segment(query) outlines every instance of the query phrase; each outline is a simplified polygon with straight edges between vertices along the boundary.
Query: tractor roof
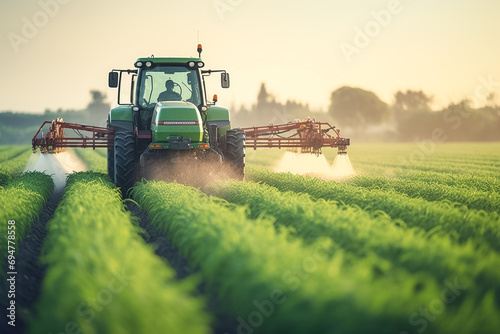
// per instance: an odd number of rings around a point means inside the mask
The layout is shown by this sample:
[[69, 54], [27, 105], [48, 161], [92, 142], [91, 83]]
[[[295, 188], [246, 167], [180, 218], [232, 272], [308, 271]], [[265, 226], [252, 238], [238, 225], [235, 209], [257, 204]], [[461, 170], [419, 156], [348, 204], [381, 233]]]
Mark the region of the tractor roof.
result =
[[152, 58], [138, 58], [137, 61], [140, 61], [145, 62], [150, 61], [154, 63], [186, 63], [190, 61], [201, 61], [201, 58], [197, 57], [156, 57]]

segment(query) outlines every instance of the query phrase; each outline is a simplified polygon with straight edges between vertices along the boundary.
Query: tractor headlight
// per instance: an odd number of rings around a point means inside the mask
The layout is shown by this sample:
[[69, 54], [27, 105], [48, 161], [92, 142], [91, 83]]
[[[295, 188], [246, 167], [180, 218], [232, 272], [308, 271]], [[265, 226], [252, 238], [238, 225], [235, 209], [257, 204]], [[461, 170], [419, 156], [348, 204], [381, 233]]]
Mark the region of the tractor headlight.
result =
[[151, 65], [153, 65], [151, 61], [149, 61], [145, 63], [146, 67], [148, 67], [149, 68], [153, 66]]
[[200, 61], [196, 63], [198, 64], [197, 65], [199, 68], [203, 68], [205, 64], [203, 63], [205, 62]]
[[143, 62], [142, 61], [138, 61], [135, 63], [135, 67], [137, 68], [141, 68], [143, 66]]
[[188, 67], [193, 68], [195, 67], [196, 63], [194, 61], [190, 61], [189, 63], [188, 61]]

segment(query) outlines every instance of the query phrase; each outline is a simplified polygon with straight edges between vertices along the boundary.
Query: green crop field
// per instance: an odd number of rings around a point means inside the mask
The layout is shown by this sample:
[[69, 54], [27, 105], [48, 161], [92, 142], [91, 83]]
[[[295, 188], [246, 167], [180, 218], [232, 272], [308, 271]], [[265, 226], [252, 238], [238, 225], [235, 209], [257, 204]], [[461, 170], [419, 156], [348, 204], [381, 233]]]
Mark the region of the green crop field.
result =
[[[17, 270], [16, 293], [18, 333], [393, 333], [497, 333], [500, 326], [500, 143], [396, 144], [353, 144], [347, 152], [357, 175], [343, 180], [273, 172], [285, 154], [284, 150], [247, 150], [246, 181], [220, 180], [196, 188], [174, 182], [143, 180], [132, 188], [129, 199], [123, 200], [106, 174], [106, 150], [77, 149], [70, 151], [83, 161], [89, 171], [69, 174], [64, 194], [52, 196], [54, 185], [48, 175], [38, 172], [22, 173], [30, 157], [30, 147], [0, 146], [0, 195], [2, 280], [0, 305], [4, 310], [9, 307], [4, 301], [12, 286], [4, 277]], [[325, 149], [324, 156], [331, 165], [337, 151]]]

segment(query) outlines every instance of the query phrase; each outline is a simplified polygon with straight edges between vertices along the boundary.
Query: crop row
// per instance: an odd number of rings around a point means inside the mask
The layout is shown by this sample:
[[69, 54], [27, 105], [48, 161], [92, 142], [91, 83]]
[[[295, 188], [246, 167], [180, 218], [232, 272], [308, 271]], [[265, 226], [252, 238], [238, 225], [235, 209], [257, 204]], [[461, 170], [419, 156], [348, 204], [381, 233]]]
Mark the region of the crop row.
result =
[[418, 180], [424, 182], [429, 182], [441, 184], [458, 187], [466, 187], [471, 189], [475, 189], [479, 191], [492, 192], [500, 193], [500, 180], [490, 176], [480, 176], [472, 173], [464, 174], [444, 173], [440, 173], [432, 171], [423, 171], [399, 170], [396, 174], [397, 177], [406, 180]]
[[14, 158], [22, 154], [27, 152], [30, 148], [27, 146], [14, 145], [12, 146], [0, 146], [1, 150], [0, 151], [0, 162], [4, 162]]
[[399, 193], [405, 194], [411, 197], [420, 198], [430, 201], [440, 201], [447, 200], [453, 203], [459, 203], [465, 205], [470, 209], [490, 211], [496, 211], [500, 213], [500, 193], [487, 191], [481, 191], [462, 186], [451, 186], [440, 184], [436, 182], [426, 182], [418, 179], [412, 180], [397, 178], [390, 178], [378, 176], [369, 176], [361, 175], [348, 180], [348, 184], [366, 188], [375, 189], [393, 190]]
[[72, 151], [76, 153], [76, 154], [86, 165], [88, 170], [91, 171], [98, 172], [107, 173], [107, 158], [98, 152], [91, 149], [76, 149]]
[[[228, 204], [220, 199], [211, 199], [196, 189], [174, 183], [148, 182], [136, 185], [132, 191], [132, 196], [147, 212], [155, 226], [166, 233], [193, 267], [199, 267], [203, 277], [207, 282], [207, 290], [219, 297], [239, 323], [238, 332], [253, 332], [257, 327], [259, 332], [292, 333], [323, 333], [398, 332], [408, 329], [413, 325], [408, 319], [418, 320], [421, 316], [415, 312], [443, 294], [434, 279], [423, 273], [410, 274], [406, 271], [394, 269], [388, 261], [375, 261], [369, 256], [354, 262], [346, 259], [344, 251], [336, 248], [330, 240], [323, 238], [306, 246], [298, 239], [292, 237], [285, 227], [276, 232], [272, 220], [264, 219], [251, 220], [245, 216], [245, 208]], [[491, 309], [492, 298], [490, 294], [479, 302], [468, 299], [465, 293], [459, 292], [460, 296], [454, 296], [455, 305], [441, 309], [440, 315], [428, 329], [429, 333], [450, 333], [458, 331], [465, 326], [481, 326], [485, 332], [494, 332], [499, 320], [489, 314], [483, 317], [479, 311]], [[474, 303], [475, 309], [470, 307]]]
[[205, 333], [209, 332], [208, 317], [203, 310], [203, 301], [191, 296], [196, 287], [193, 281], [175, 282], [175, 271], [154, 254], [153, 249], [144, 242], [129, 212], [125, 211], [119, 192], [104, 174], [86, 173], [76, 173], [69, 176], [64, 196], [57, 208], [54, 217], [48, 224], [48, 235], [44, 245], [43, 263], [48, 267], [43, 281], [41, 296], [37, 304], [37, 315], [30, 324], [30, 333], [68, 332], [97, 333]]
[[7, 184], [16, 176], [22, 172], [31, 155], [31, 150], [26, 146], [18, 147], [20, 146], [15, 146], [11, 147], [6, 147], [8, 148], [0, 153], [0, 186], [3, 186]]
[[0, 170], [0, 187], [7, 185], [10, 181], [11, 179], [11, 175], [8, 173]]
[[249, 179], [262, 182], [277, 188], [281, 191], [290, 191], [309, 194], [312, 198], [337, 201], [350, 205], [356, 205], [370, 212], [383, 211], [394, 219], [401, 219], [408, 227], [419, 227], [432, 234], [443, 236], [448, 236], [461, 243], [472, 241], [479, 245], [486, 242], [493, 250], [500, 251], [500, 214], [495, 212], [488, 212], [473, 210], [458, 206], [446, 201], [436, 202], [429, 202], [423, 199], [410, 197], [388, 190], [368, 189], [330, 181], [325, 181], [314, 178], [282, 173], [273, 173], [265, 171], [254, 171], [249, 175]]
[[23, 239], [30, 229], [32, 223], [36, 218], [51, 195], [54, 189], [54, 185], [51, 177], [43, 173], [37, 172], [29, 172], [17, 177], [4, 188], [0, 188], [0, 201], [2, 209], [0, 212], [0, 263], [3, 263], [8, 254], [8, 245], [15, 245], [11, 242], [16, 242], [14, 249], [17, 249], [17, 243]]
[[[498, 143], [491, 142], [492, 143], [444, 143], [437, 145], [434, 150], [428, 146], [426, 151], [422, 146], [409, 143], [388, 143], [360, 144], [352, 145], [348, 150], [349, 153], [356, 157], [358, 161], [389, 162], [394, 161], [406, 162], [407, 161], [416, 164], [425, 164], [426, 162], [447, 161], [454, 161], [467, 164], [481, 162], [500, 162], [499, 147]], [[326, 154], [329, 155], [329, 150], [326, 150]], [[336, 153], [332, 151], [332, 155]]]
[[364, 166], [368, 167], [372, 165], [379, 168], [383, 167], [386, 168], [397, 167], [404, 168], [409, 170], [413, 169], [417, 170], [423, 168], [428, 169], [427, 167], [432, 166], [435, 170], [438, 164], [440, 172], [452, 172], [455, 174], [462, 173], [466, 174], [475, 173], [473, 174], [489, 173], [499, 166], [500, 162], [493, 157], [481, 159], [480, 157], [476, 157], [472, 160], [462, 160], [455, 157], [435, 157], [431, 160], [411, 160], [400, 157], [399, 158], [389, 154], [387, 158], [379, 158], [373, 157], [369, 159], [364, 158], [360, 161], [356, 161], [356, 166]]
[[486, 168], [495, 167], [497, 168], [500, 167], [500, 160], [497, 156], [489, 155], [483, 155], [485, 156], [478, 155], [461, 157], [453, 156], [455, 155], [437, 157], [433, 157], [433, 162], [440, 162], [446, 164], [450, 164], [463, 166], [467, 166], [471, 167], [472, 172], [476, 169], [482, 169], [482, 167], [488, 167]]
[[[376, 161], [378, 162], [366, 162], [366, 164], [385, 169], [392, 168], [397, 168], [403, 171], [418, 171], [433, 172], [457, 174], [471, 175], [471, 174], [483, 177], [490, 177], [494, 179], [498, 182], [500, 179], [500, 175], [497, 168], [493, 166], [474, 167], [469, 165], [459, 165], [451, 163], [447, 163], [438, 161], [423, 161], [416, 163], [387, 161], [389, 162]], [[355, 166], [363, 166], [363, 163], [359, 163]]]
[[500, 181], [497, 177], [480, 175], [470, 171], [468, 173], [462, 174], [446, 172], [440, 172], [432, 170], [420, 170], [400, 168], [399, 165], [392, 165], [392, 167], [387, 167], [375, 165], [372, 163], [358, 163], [355, 166], [357, 170], [369, 175], [383, 175], [392, 178], [400, 178], [406, 180], [416, 180], [428, 182], [433, 182], [452, 186], [467, 187], [471, 189], [476, 189], [480, 191], [491, 191], [500, 192]]
[[359, 208], [346, 206], [326, 201], [314, 201], [306, 194], [299, 194], [291, 192], [281, 192], [271, 186], [249, 182], [218, 182], [209, 188], [210, 193], [236, 204], [248, 206], [250, 218], [256, 218], [264, 214], [274, 217], [276, 225], [294, 228], [298, 236], [302, 238], [308, 243], [313, 242], [323, 236], [330, 237], [339, 248], [357, 256], [366, 257], [373, 253], [411, 272], [426, 272], [440, 282], [452, 276], [460, 277], [462, 282], [478, 295], [479, 300], [491, 291], [495, 291], [500, 300], [500, 254], [475, 249], [472, 244], [460, 245], [451, 242], [449, 238], [432, 236], [428, 238], [421, 229], [404, 229], [385, 215], [378, 213], [374, 216]]
[[455, 162], [452, 160], [444, 159], [442, 160], [436, 160], [426, 161], [421, 164], [417, 164], [416, 168], [420, 169], [421, 168], [427, 170], [438, 170], [448, 172], [469, 174], [471, 172], [478, 175], [490, 175], [498, 178], [500, 176], [498, 172], [498, 167], [493, 164], [479, 164], [473, 160], [470, 162]]
[[107, 159], [107, 148], [96, 148], [94, 151], [99, 155]]

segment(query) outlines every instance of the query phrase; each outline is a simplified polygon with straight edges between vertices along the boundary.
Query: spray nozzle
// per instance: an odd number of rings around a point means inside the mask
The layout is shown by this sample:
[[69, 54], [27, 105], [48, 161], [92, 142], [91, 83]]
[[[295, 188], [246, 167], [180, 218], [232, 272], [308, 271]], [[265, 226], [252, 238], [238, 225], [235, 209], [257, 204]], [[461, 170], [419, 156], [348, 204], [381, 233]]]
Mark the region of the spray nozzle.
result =
[[339, 147], [338, 150], [338, 155], [345, 155], [347, 154], [346, 147]]

